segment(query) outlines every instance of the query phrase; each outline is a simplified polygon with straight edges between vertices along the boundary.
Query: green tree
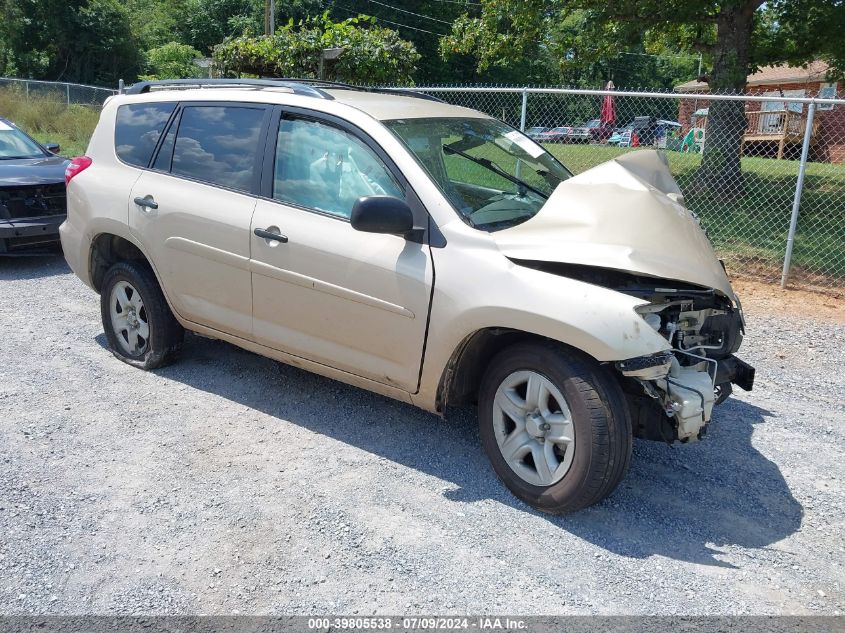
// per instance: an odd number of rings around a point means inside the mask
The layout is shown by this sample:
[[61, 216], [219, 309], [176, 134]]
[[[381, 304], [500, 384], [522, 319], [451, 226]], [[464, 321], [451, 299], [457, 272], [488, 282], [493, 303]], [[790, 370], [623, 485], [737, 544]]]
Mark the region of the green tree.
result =
[[181, 41], [206, 54], [216, 45], [222, 42], [225, 38], [242, 34], [246, 31], [255, 34], [263, 32], [263, 0], [186, 0], [184, 12], [180, 27]]
[[130, 25], [132, 33], [142, 50], [149, 50], [180, 39], [181, 35], [180, 28], [186, 8], [186, 0], [127, 0], [126, 5], [130, 15]]
[[20, 76], [85, 83], [113, 84], [121, 77], [134, 78], [139, 70], [141, 58], [137, 42], [132, 35], [128, 9], [117, 0], [78, 0], [74, 2], [55, 0], [2, 0], [3, 18], [0, 22], [0, 40], [5, 46], [5, 66]]
[[319, 18], [312, 18], [296, 24], [291, 20], [271, 36], [244, 36], [228, 39], [213, 49], [214, 65], [224, 73], [244, 73], [267, 76], [317, 78], [320, 72], [320, 57], [324, 48], [342, 48], [343, 52], [338, 59], [325, 63], [323, 78], [364, 84], [387, 83], [411, 83], [416, 64], [420, 57], [412, 43], [401, 39], [396, 31], [379, 26], [374, 19], [364, 16], [333, 22], [326, 14]]
[[173, 79], [197, 77], [201, 73], [201, 69], [196, 65], [196, 60], [202, 57], [201, 53], [189, 45], [174, 42], [170, 42], [162, 46], [147, 51], [146, 55], [147, 69], [149, 74], [142, 76], [142, 79]]
[[[583, 64], [617, 54], [633, 45], [659, 48], [668, 44], [685, 51], [704, 53], [710, 68], [707, 78], [712, 92], [742, 92], [748, 76], [759, 64], [780, 62], [805, 63], [816, 57], [825, 58], [840, 70], [845, 69], [845, 47], [841, 34], [845, 28], [845, 5], [839, 0], [708, 0], [698, 2], [683, 0], [481, 0], [481, 14], [477, 17], [466, 14], [455, 22], [451, 33], [441, 44], [441, 52], [447, 56], [453, 53], [472, 54], [478, 61], [479, 69], [517, 59], [539, 41], [555, 47], [565, 66], [569, 62]], [[701, 186], [739, 191], [740, 175], [739, 147], [746, 124], [742, 102], [717, 101], [710, 106], [708, 141], [699, 174]], [[574, 12], [583, 12], [582, 28], [569, 34], [553, 26], [567, 21]]]
[[[178, 19], [179, 41], [189, 44], [205, 54], [210, 54], [212, 48], [228, 37], [236, 37], [244, 34], [257, 35], [263, 33], [263, 25], [265, 0], [179, 0], [183, 4]], [[276, 24], [283, 24], [291, 19], [298, 21], [320, 13], [323, 0], [277, 0], [275, 4], [276, 10]], [[161, 2], [166, 4], [168, 0], [140, 0], [144, 1]]]

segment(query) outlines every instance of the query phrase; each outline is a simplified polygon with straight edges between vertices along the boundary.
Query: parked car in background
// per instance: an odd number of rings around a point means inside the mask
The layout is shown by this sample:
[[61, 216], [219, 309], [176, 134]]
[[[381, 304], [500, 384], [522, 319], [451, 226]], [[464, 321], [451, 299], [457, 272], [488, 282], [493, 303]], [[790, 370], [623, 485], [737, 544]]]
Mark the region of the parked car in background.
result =
[[537, 136], [534, 140], [539, 143], [564, 143], [568, 141], [573, 128], [568, 126], [563, 126], [559, 127], [556, 127], [537, 135]]
[[622, 141], [626, 133], [631, 131], [625, 128], [616, 128], [611, 135], [606, 141], [608, 145], [619, 145]]
[[[672, 443], [703, 439], [715, 405], [729, 396], [732, 383], [751, 390], [755, 371], [735, 356], [746, 327], [737, 297], [696, 216], [688, 210], [663, 156], [654, 151], [632, 152], [574, 176], [551, 153], [514, 128], [487, 115], [414, 94], [322, 82], [229, 79], [142, 82], [106, 102], [85, 156], [74, 158], [68, 168], [69, 212], [60, 234], [70, 268], [98, 294], [105, 336], [115, 357], [142, 370], [160, 367], [176, 358], [186, 329], [442, 414], [448, 406], [477, 404], [481, 443], [496, 473], [517, 497], [548, 513], [585, 508], [610, 494], [626, 474], [634, 436]], [[345, 466], [329, 459], [324, 475], [330, 477]], [[387, 418], [378, 433], [397, 432]], [[142, 386], [128, 398], [149, 397]]]
[[536, 126], [526, 129], [525, 134], [531, 139], [536, 141], [540, 136], [549, 130], [549, 127]]
[[604, 142], [613, 134], [614, 130], [611, 124], [603, 123], [598, 119], [592, 119], [583, 126], [573, 128], [568, 137], [568, 142], [579, 143], [593, 143]]
[[608, 144], [623, 147], [641, 146], [646, 147], [656, 145], [661, 136], [665, 136], [674, 127], [680, 128], [680, 124], [670, 121], [657, 119], [653, 116], [638, 116], [622, 128], [617, 128], [607, 140]]
[[66, 158], [57, 155], [61, 148], [56, 144], [42, 145], [8, 120], [0, 118], [0, 255], [34, 254], [47, 251], [55, 251], [59, 243], [58, 227], [66, 218], [65, 169], [69, 162]]

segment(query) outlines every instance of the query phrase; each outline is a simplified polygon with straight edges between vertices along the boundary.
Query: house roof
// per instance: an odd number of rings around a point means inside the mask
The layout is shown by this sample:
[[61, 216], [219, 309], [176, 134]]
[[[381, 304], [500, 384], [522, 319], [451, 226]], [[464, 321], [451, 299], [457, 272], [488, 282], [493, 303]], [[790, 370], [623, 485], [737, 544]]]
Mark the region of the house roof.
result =
[[[805, 67], [800, 66], [778, 65], [761, 67], [758, 71], [747, 77], [747, 86], [755, 86], [789, 83], [799, 83], [823, 81], [830, 65], [822, 61], [815, 61], [810, 63]], [[676, 86], [675, 90], [679, 92], [706, 92], [710, 90], [707, 83], [694, 80]]]

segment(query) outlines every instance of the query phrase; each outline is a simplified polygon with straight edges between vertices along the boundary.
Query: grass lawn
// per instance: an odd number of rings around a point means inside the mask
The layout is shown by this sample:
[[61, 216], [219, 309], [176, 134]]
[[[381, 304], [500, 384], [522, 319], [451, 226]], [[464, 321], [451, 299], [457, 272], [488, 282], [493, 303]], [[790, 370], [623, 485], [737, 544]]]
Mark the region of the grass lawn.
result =
[[79, 156], [85, 154], [88, 142], [87, 139], [81, 140], [62, 134], [54, 132], [35, 132], [30, 134], [37, 140], [43, 144], [51, 142], [59, 143], [60, 147], [60, 154], [67, 157]]

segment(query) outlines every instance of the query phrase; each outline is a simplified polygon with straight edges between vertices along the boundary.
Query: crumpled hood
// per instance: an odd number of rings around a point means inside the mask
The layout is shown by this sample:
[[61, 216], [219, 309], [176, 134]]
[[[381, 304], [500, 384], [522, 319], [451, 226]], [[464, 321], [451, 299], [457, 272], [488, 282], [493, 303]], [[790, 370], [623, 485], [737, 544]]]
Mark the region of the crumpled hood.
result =
[[567, 263], [621, 270], [669, 280], [677, 280], [719, 290], [735, 302], [735, 297], [726, 274], [709, 241], [695, 218], [684, 205], [680, 189], [669, 172], [665, 157], [652, 150], [644, 150], [623, 155], [566, 180], [557, 187], [539, 213], [524, 223], [492, 234], [503, 254], [513, 259]]

